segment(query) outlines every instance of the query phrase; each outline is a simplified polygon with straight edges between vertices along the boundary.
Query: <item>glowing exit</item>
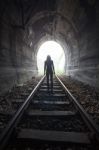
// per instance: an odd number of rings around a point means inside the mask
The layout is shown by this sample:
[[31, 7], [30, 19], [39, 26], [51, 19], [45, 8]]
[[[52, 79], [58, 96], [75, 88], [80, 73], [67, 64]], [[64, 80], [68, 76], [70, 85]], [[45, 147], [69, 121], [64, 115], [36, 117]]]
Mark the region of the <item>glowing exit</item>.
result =
[[37, 56], [37, 62], [38, 70], [39, 74], [44, 74], [44, 62], [46, 59], [47, 55], [50, 55], [54, 63], [55, 68], [55, 72], [58, 73], [64, 73], [65, 60], [65, 56], [63, 48], [56, 42], [54, 41], [48, 41], [43, 44], [41, 46], [38, 51]]

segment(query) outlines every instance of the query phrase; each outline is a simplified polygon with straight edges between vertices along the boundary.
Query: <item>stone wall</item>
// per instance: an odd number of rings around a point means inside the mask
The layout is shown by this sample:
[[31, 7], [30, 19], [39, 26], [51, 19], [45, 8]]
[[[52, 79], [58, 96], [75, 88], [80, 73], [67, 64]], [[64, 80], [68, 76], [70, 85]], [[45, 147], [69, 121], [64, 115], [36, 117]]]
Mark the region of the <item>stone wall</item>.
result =
[[[88, 1], [85, 1], [85, 3], [81, 5], [81, 3], [79, 3], [79, 7], [76, 7], [79, 9], [81, 6], [81, 11], [75, 11], [79, 12], [78, 21], [78, 22], [74, 24], [77, 24], [79, 28], [78, 29], [78, 33], [79, 37], [78, 42], [79, 40], [79, 64], [78, 68], [70, 70], [71, 75], [72, 75], [77, 79], [87, 83], [93, 86], [99, 87], [99, 75], [98, 77], [99, 71], [99, 41], [98, 43], [99, 39], [99, 2], [98, 2], [91, 4], [86, 2]], [[75, 19], [76, 21], [77, 19], [77, 18]], [[78, 13], [77, 14], [78, 16]], [[82, 14], [84, 15], [81, 15]], [[75, 16], [76, 18], [76, 15]]]
[[[16, 24], [16, 20], [18, 20], [19, 15], [17, 11], [16, 12], [13, 5], [9, 6], [6, 11], [2, 14], [0, 24], [0, 94], [8, 90], [10, 90], [10, 88], [16, 84], [19, 84], [24, 82], [28, 80], [34, 75], [37, 73], [35, 60], [33, 60], [33, 47], [31, 48], [28, 41], [29, 40], [27, 36], [27, 29], [23, 29], [20, 25], [21, 23], [19, 20]], [[17, 27], [16, 25], [17, 23]]]
[[[67, 71], [69, 76], [70, 75], [78, 80], [89, 84], [93, 86], [99, 87], [99, 51], [99, 26], [99, 2], [95, 0], [94, 1], [88, 0], [90, 1], [84, 0], [75, 0], [77, 1], [69, 0], [65, 0], [67, 1], [61, 0], [63, 1], [60, 0], [59, 3], [58, 11], [62, 13], [65, 17], [69, 18], [71, 24], [74, 30], [74, 32], [73, 32], [71, 27], [69, 30], [67, 25], [65, 28], [62, 27], [63, 32], [66, 38], [66, 41], [69, 46], [68, 50], [67, 54], [68, 52], [67, 60], [68, 58], [67, 64], [66, 73]], [[68, 32], [66, 32], [66, 31], [68, 28]], [[63, 24], [65, 25], [65, 21]], [[73, 41], [76, 40], [76, 42]]]

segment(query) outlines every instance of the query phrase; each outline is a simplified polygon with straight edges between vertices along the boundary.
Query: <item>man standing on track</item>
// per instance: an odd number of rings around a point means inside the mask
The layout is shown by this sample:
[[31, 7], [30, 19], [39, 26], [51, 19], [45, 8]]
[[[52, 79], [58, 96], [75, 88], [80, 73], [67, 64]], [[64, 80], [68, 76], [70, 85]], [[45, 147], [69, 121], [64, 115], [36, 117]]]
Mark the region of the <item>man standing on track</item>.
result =
[[53, 59], [52, 61], [50, 55], [48, 55], [46, 60], [44, 64], [44, 74], [46, 74], [47, 80], [47, 86], [49, 91], [49, 79], [50, 77], [51, 87], [51, 92], [53, 89], [53, 72], [55, 74], [54, 64], [53, 63]]

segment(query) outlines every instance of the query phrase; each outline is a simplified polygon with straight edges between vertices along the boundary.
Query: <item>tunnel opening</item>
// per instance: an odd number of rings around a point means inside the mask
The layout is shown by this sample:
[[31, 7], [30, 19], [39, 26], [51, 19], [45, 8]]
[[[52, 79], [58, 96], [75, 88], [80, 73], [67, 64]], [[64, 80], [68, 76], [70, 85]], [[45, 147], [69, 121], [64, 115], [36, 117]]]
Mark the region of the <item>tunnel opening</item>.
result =
[[38, 74], [40, 75], [44, 74], [44, 63], [47, 57], [47, 55], [50, 55], [52, 60], [53, 60], [55, 68], [55, 72], [58, 74], [62, 74], [65, 73], [65, 55], [64, 50], [60, 44], [55, 41], [47, 41], [45, 42], [39, 47], [37, 55], [37, 62]]

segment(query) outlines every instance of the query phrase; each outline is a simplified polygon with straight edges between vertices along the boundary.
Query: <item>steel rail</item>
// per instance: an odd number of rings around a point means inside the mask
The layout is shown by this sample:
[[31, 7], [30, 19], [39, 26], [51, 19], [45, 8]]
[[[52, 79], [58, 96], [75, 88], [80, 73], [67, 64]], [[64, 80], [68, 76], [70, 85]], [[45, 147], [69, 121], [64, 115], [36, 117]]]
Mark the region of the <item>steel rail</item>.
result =
[[57, 75], [55, 75], [58, 80], [62, 86], [63, 88], [66, 92], [75, 105], [78, 109], [81, 115], [87, 124], [89, 128], [90, 128], [93, 133], [94, 137], [96, 134], [96, 138], [99, 142], [99, 128], [98, 127], [89, 116], [82, 106], [80, 104], [76, 99], [71, 93], [68, 89], [63, 83]]
[[0, 150], [3, 150], [7, 144], [8, 141], [12, 133], [20, 120], [23, 114], [27, 108], [31, 101], [31, 100], [36, 92], [43, 81], [45, 77], [44, 75], [42, 78], [30, 94], [24, 102], [20, 107], [13, 117], [9, 122], [5, 129], [4, 128], [4, 133], [3, 131], [0, 137]]

